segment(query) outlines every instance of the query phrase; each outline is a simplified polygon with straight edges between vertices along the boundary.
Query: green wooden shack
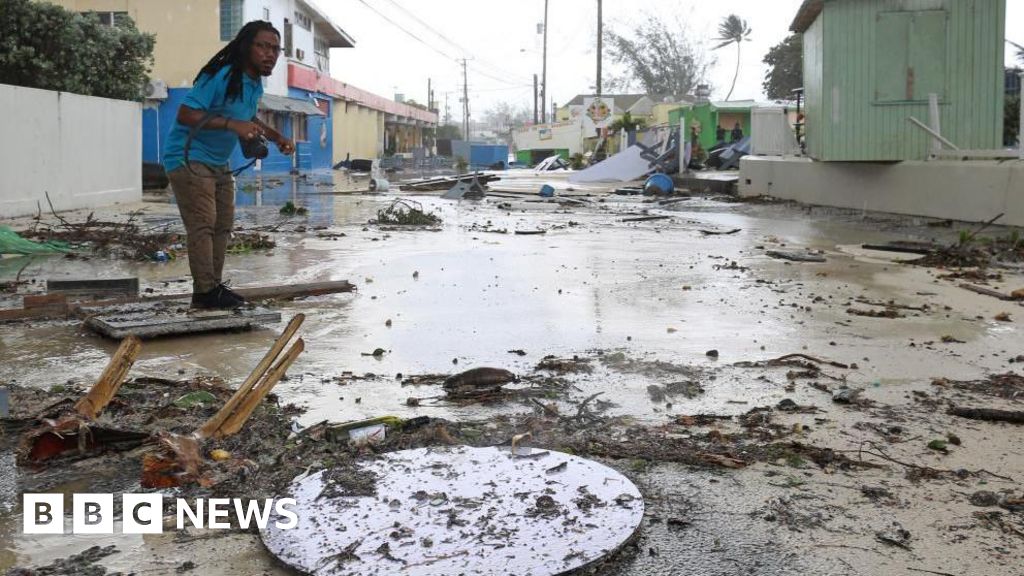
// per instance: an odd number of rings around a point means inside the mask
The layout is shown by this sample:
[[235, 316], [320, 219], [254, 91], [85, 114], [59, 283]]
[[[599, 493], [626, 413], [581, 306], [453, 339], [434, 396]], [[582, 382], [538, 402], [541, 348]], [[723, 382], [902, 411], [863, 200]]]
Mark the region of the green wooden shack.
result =
[[[669, 126], [675, 126], [684, 125], [688, 127], [695, 126], [699, 127], [699, 143], [705, 150], [709, 150], [717, 144], [716, 131], [719, 126], [725, 129], [727, 133], [731, 132], [737, 122], [741, 125], [744, 135], [751, 135], [752, 125], [752, 111], [757, 105], [756, 101], [749, 100], [733, 101], [709, 102], [685, 106], [669, 111]], [[725, 141], [729, 141], [728, 134]]]
[[807, 154], [820, 161], [894, 161], [927, 159], [933, 138], [909, 120], [911, 116], [929, 125], [929, 94], [938, 95], [941, 135], [961, 149], [997, 149], [1002, 143], [1003, 107], [1003, 71], [1006, 0], [805, 0], [792, 24], [792, 31], [803, 34]]

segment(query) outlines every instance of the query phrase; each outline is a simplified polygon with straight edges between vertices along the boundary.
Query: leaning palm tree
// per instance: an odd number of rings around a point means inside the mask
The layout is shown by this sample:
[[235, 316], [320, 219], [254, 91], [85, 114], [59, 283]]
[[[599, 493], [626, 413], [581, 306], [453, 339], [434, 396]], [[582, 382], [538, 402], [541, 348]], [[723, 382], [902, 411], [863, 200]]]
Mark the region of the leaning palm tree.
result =
[[1012, 41], [1008, 40], [1006, 41], [1017, 49], [1017, 54], [1018, 60], [1022, 63], [1024, 63], [1024, 45], [1019, 44]]
[[732, 85], [728, 94], [726, 100], [730, 99], [736, 84], [740, 67], [741, 45], [742, 41], [748, 41], [752, 30], [747, 25], [746, 21], [740, 18], [736, 14], [731, 14], [722, 21], [719, 26], [719, 37], [714, 40], [722, 42], [713, 48], [715, 50], [728, 46], [735, 43], [737, 48], [737, 56], [736, 69]]

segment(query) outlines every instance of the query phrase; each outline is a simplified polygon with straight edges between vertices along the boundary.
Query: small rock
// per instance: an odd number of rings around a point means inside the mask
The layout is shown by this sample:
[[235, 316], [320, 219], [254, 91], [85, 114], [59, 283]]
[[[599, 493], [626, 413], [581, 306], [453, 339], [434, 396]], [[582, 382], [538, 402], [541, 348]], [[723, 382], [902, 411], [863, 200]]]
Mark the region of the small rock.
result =
[[996, 493], [989, 491], [982, 490], [974, 493], [970, 496], [969, 500], [972, 505], [979, 507], [989, 507], [998, 505], [1000, 498]]
[[706, 352], [706, 356], [710, 358], [716, 359], [719, 357], [719, 353], [717, 349], [713, 349]]
[[911, 537], [911, 533], [905, 529], [897, 522], [893, 522], [890, 528], [886, 530], [876, 532], [876, 539], [881, 542], [909, 550], [910, 548], [909, 542]]
[[833, 395], [833, 402], [841, 404], [851, 404], [857, 402], [858, 399], [863, 390], [844, 387], [836, 391]]
[[652, 402], [657, 402], [659, 403], [665, 401], [665, 390], [663, 387], [656, 385], [649, 385], [647, 388], [647, 392]]
[[865, 485], [861, 487], [861, 493], [865, 496], [873, 500], [884, 499], [892, 499], [892, 494], [887, 488]]
[[785, 398], [777, 404], [777, 409], [784, 411], [796, 411], [799, 407], [796, 402], [789, 398]]
[[947, 433], [947, 439], [948, 443], [959, 447], [962, 443], [961, 439], [957, 435], [953, 433]]
[[406, 401], [406, 405], [411, 407], [415, 407], [420, 406], [420, 399], [415, 397], [409, 397]]
[[1004, 322], [1012, 322], [1010, 314], [1006, 312], [1003, 312], [998, 314], [993, 318], [997, 321]]

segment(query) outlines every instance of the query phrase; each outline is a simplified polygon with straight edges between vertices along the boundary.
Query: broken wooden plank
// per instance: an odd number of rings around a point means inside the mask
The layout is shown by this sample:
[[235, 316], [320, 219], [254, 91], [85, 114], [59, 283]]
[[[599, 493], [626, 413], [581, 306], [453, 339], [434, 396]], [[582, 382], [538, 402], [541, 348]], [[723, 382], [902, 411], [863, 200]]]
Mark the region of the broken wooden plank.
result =
[[1024, 424], [1024, 411], [1011, 411], [995, 409], [981, 408], [971, 408], [953, 407], [948, 410], [948, 414], [964, 418], [976, 420], [1006, 422], [1016, 424]]
[[50, 309], [54, 308], [61, 309], [66, 309], [67, 303], [67, 297], [61, 294], [48, 294], [44, 295], [26, 295], [23, 299], [23, 307], [26, 309]]
[[27, 432], [23, 435], [17, 452], [17, 462], [21, 465], [32, 465], [41, 464], [54, 459], [71, 456], [84, 457], [92, 456], [111, 451], [118, 452], [130, 450], [142, 445], [150, 438], [150, 434], [131, 430], [124, 430], [86, 423], [72, 415], [58, 421], [45, 421], [44, 426]]
[[285, 374], [287, 370], [304, 350], [304, 340], [299, 338], [280, 361], [265, 375], [263, 381], [258, 384], [243, 400], [235, 413], [229, 416], [218, 433], [223, 436], [229, 436], [238, 432], [242, 427], [255, 409]]
[[715, 230], [699, 229], [698, 231], [705, 235], [730, 235], [735, 234], [741, 231], [741, 229], [737, 228], [732, 230], [722, 231]]
[[774, 250], [770, 250], [765, 253], [771, 257], [784, 260], [799, 262], [806, 262], [817, 263], [826, 262], [826, 258], [820, 255], [803, 252], [782, 251]]
[[862, 244], [862, 248], [868, 250], [927, 255], [931, 254], [942, 247], [936, 244], [910, 243], [900, 243], [892, 243], [880, 245], [876, 244]]
[[673, 218], [670, 216], [645, 216], [641, 217], [633, 218], [627, 218], [620, 221], [626, 223], [652, 221], [669, 219]]
[[1015, 300], [1011, 295], [1004, 294], [998, 291], [983, 287], [967, 283], [961, 283], [959, 286], [964, 289], [980, 294], [993, 297], [1005, 301]]
[[102, 298], [119, 297], [128, 298], [139, 296], [139, 278], [119, 278], [117, 279], [85, 279], [81, 280], [53, 279], [47, 280], [47, 294], [62, 294], [71, 299], [80, 299], [86, 297], [91, 300]]
[[94, 419], [100, 414], [120, 388], [128, 372], [134, 363], [141, 349], [141, 341], [137, 338], [131, 335], [123, 341], [96, 383], [91, 387], [88, 393], [75, 404], [75, 409], [83, 418]]
[[238, 408], [248, 394], [260, 381], [302, 324], [305, 318], [304, 314], [297, 314], [289, 323], [285, 329], [265, 355], [235, 393], [216, 414], [212, 417], [199, 429], [198, 434], [203, 437], [220, 437], [218, 431], [224, 423]]

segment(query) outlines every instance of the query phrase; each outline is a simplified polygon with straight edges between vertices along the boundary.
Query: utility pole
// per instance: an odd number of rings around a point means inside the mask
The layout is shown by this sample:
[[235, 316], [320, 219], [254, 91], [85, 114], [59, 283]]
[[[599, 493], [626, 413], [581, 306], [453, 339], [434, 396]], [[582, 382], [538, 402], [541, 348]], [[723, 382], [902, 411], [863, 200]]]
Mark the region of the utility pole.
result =
[[535, 125], [538, 124], [538, 78], [537, 74], [533, 74], [533, 122]]
[[548, 10], [549, 0], [545, 0], [544, 9], [543, 42], [542, 82], [541, 85], [541, 121], [547, 123], [546, 113], [547, 91], [547, 49], [548, 27]]
[[449, 92], [445, 92], [445, 109], [444, 124], [448, 126], [451, 122], [451, 118], [449, 102]]
[[427, 101], [426, 103], [428, 111], [433, 108], [432, 101], [431, 78], [428, 78], [427, 97]]
[[465, 140], [470, 140], [469, 134], [470, 128], [470, 116], [468, 94], [468, 82], [467, 61], [464, 57], [462, 61], [464, 78], [463, 95], [463, 126], [464, 130], [463, 135]]
[[602, 94], [602, 59], [603, 37], [602, 0], [597, 0], [597, 60], [596, 83], [596, 93], [598, 97]]

